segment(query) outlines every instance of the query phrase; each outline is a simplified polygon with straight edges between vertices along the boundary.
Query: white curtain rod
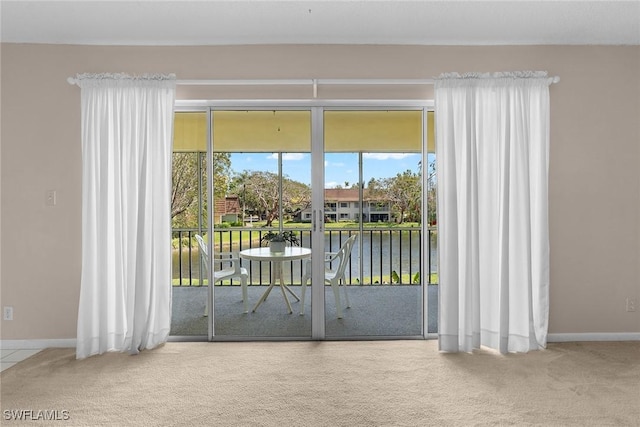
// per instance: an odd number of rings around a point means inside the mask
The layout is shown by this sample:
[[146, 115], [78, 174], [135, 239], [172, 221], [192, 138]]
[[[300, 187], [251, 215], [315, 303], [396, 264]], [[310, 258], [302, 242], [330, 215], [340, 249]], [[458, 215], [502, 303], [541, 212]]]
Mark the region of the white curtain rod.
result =
[[216, 85], [225, 85], [229, 86], [233, 85], [252, 86], [258, 85], [262, 86], [273, 85], [312, 85], [313, 89], [313, 98], [317, 98], [318, 90], [318, 85], [434, 85], [435, 79], [287, 79], [282, 80], [278, 79], [246, 80], [220, 80], [214, 79], [212, 80], [176, 80], [176, 85], [195, 85], [199, 86]]
[[[200, 86], [213, 85], [244, 85], [248, 86], [261, 85], [312, 85], [316, 87], [319, 85], [435, 85], [435, 79], [263, 79], [253, 80], [231, 79], [207, 79], [203, 80], [189, 79], [185, 80], [176, 80], [176, 85], [196, 85]], [[551, 77], [553, 83], [559, 83], [559, 76]]]
[[210, 80], [176, 80], [176, 84], [181, 85], [275, 85], [434, 85], [435, 79], [272, 79], [250, 80], [228, 80], [212, 79]]

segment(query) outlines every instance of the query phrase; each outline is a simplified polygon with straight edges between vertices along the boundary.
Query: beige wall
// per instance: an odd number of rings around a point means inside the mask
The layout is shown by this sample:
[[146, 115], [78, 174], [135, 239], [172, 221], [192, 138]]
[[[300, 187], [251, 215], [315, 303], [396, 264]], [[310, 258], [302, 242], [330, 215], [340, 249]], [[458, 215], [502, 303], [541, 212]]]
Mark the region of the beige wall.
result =
[[[75, 338], [81, 259], [81, 162], [79, 89], [66, 83], [66, 78], [80, 72], [174, 72], [180, 79], [355, 78], [430, 78], [447, 71], [545, 70], [562, 78], [560, 83], [551, 87], [552, 116], [550, 190], [551, 264], [551, 296], [550, 333], [640, 332], [640, 312], [626, 313], [625, 298], [640, 296], [640, 47], [539, 46], [477, 47], [381, 46], [295, 46], [175, 47], [117, 47], [20, 45], [2, 44], [1, 49], [1, 304], [14, 306], [14, 321], [2, 321], [2, 339], [56, 339]], [[238, 89], [208, 88], [205, 96], [199, 96], [198, 88], [180, 87], [179, 98], [243, 97], [308, 96], [308, 88], [260, 89]], [[52, 188], [58, 191], [58, 206], [45, 207], [45, 193]], [[431, 89], [421, 94], [409, 87], [403, 97], [431, 97]], [[321, 97], [348, 97], [356, 95], [326, 90]]]

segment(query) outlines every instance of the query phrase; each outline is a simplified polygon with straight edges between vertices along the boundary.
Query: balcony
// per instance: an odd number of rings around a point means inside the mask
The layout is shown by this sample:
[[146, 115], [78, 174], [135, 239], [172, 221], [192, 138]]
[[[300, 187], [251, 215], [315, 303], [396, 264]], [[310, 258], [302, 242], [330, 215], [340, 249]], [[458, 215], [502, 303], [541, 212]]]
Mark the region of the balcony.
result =
[[[346, 275], [346, 280], [353, 309], [345, 310], [345, 319], [336, 319], [334, 298], [330, 288], [326, 286], [326, 332], [328, 337], [379, 336], [417, 336], [421, 335], [422, 297], [422, 284], [428, 295], [428, 332], [437, 332], [437, 232], [430, 228], [426, 254], [431, 271], [422, 273], [421, 228], [377, 227], [375, 228], [326, 230], [324, 246], [334, 252], [352, 234], [358, 234]], [[305, 316], [298, 316], [301, 302], [293, 303], [293, 316], [285, 312], [281, 294], [274, 291], [256, 313], [243, 314], [239, 282], [218, 284], [215, 290], [215, 312], [216, 336], [258, 337], [282, 336], [305, 337], [311, 329], [310, 292], [307, 292]], [[174, 230], [173, 289], [173, 317], [171, 334], [181, 336], [207, 336], [207, 317], [203, 316], [208, 290], [208, 284], [194, 237], [198, 231], [194, 229]], [[260, 239], [267, 230], [235, 227], [216, 231], [214, 237], [214, 251], [238, 251], [260, 245]], [[243, 266], [249, 270], [249, 302], [252, 307], [256, 303], [270, 282], [272, 264], [242, 260]], [[285, 264], [284, 279], [299, 296], [302, 274], [302, 260]], [[301, 238], [302, 246], [310, 247], [311, 231], [307, 228], [286, 228], [296, 231]]]

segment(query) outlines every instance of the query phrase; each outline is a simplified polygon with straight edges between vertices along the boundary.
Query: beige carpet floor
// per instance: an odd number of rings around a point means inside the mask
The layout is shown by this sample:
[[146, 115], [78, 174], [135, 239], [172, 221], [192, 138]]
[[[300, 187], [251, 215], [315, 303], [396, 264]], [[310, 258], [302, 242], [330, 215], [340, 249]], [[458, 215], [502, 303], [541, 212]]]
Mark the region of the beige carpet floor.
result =
[[[550, 344], [548, 349], [527, 354], [500, 355], [483, 349], [472, 354], [442, 354], [437, 351], [437, 341], [411, 341], [323, 342], [179, 343], [174, 342], [136, 356], [114, 353], [75, 361], [73, 349], [48, 349], [2, 372], [0, 376], [2, 425], [113, 426], [468, 426], [474, 425], [607, 426], [640, 426], [640, 342]], [[15, 421], [12, 414], [20, 410], [30, 410], [32, 419], [40, 411], [58, 411], [59, 421]]]

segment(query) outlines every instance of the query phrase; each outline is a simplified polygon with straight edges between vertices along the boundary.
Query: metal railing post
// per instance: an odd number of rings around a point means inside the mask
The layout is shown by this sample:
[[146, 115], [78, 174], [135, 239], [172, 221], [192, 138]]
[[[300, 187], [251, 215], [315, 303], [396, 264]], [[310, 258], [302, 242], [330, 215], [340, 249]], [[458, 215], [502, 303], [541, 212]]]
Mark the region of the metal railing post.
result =
[[[423, 273], [422, 252], [423, 248], [421, 244], [423, 234], [421, 229], [407, 229], [401, 230], [385, 227], [361, 231], [360, 250], [351, 254], [369, 258], [358, 262], [349, 259], [349, 269], [344, 281], [350, 285], [356, 284], [375, 283], [375, 275], [379, 273], [379, 285], [386, 281], [393, 284], [393, 270], [400, 276], [399, 284], [414, 284], [413, 278], [417, 270], [422, 284], [432, 284], [431, 272], [433, 241], [432, 229], [426, 229], [427, 241], [425, 246], [428, 271]], [[194, 228], [190, 229], [173, 229], [172, 236], [178, 239], [175, 256], [177, 260], [177, 286], [194, 286], [194, 255], [199, 254], [192, 245], [193, 235], [200, 230]], [[236, 247], [240, 250], [245, 248], [245, 238], [248, 234], [248, 248], [253, 247], [262, 237], [265, 230], [253, 228], [235, 228], [231, 230], [217, 230], [208, 235], [219, 252]], [[345, 229], [325, 230], [329, 250], [333, 250], [333, 244], [342, 245], [346, 237], [350, 237], [355, 230]], [[262, 265], [257, 265], [258, 271], [247, 266], [250, 274], [249, 284], [262, 283], [267, 279], [263, 273]], [[289, 269], [291, 280], [298, 284], [302, 276], [302, 261], [299, 268], [292, 263]], [[311, 233], [311, 229], [292, 229], [300, 234], [301, 240], [304, 241], [304, 236]], [[408, 283], [402, 278], [408, 271], [409, 277]], [[234, 231], [238, 231], [238, 243], [234, 239]], [[204, 285], [204, 277], [200, 277], [200, 285]], [[368, 260], [368, 276], [362, 269], [367, 267]], [[385, 268], [388, 268], [388, 279], [385, 278]], [[354, 283], [354, 276], [358, 279], [360, 283]], [[415, 240], [414, 235], [418, 235], [417, 246]], [[378, 250], [374, 252], [374, 246], [379, 246]], [[269, 281], [272, 273], [269, 267]], [[397, 243], [400, 249], [394, 249]], [[357, 268], [358, 274], [352, 269]], [[364, 248], [368, 243], [369, 249]], [[402, 236], [406, 232], [409, 236]], [[427, 274], [426, 280], [423, 274]]]

